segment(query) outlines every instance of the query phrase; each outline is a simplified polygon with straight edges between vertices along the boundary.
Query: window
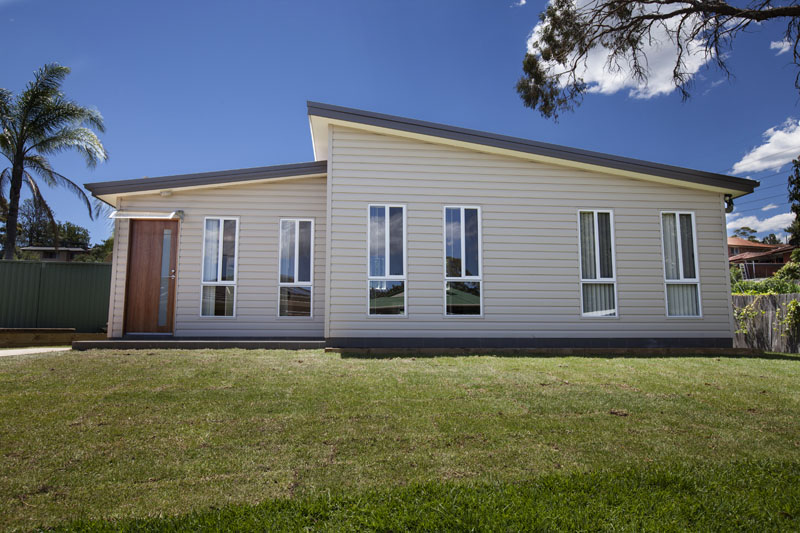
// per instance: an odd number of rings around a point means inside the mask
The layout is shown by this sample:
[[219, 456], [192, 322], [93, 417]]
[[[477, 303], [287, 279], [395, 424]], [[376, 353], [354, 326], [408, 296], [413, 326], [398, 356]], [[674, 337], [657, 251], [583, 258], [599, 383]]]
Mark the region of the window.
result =
[[313, 221], [301, 219], [281, 219], [280, 224], [279, 294], [279, 316], [294, 317], [312, 317], [313, 256]]
[[662, 236], [664, 260], [665, 286], [667, 305], [667, 315], [671, 317], [699, 317], [701, 313], [698, 269], [697, 264], [694, 213], [688, 212], [662, 212]]
[[368, 213], [368, 315], [406, 315], [406, 229], [405, 206], [395, 205], [369, 205]]
[[204, 225], [201, 316], [222, 316], [231, 317], [235, 315], [236, 280], [238, 236], [238, 218], [212, 218], [205, 218]]
[[481, 283], [482, 279], [481, 264], [481, 242], [480, 209], [476, 207], [444, 207], [445, 282], [445, 314], [454, 316], [469, 315], [478, 316], [482, 315]]
[[579, 223], [580, 243], [579, 248], [580, 264], [581, 310], [582, 316], [591, 317], [617, 317], [615, 267], [613, 229], [613, 213], [609, 211], [592, 210], [579, 212]]

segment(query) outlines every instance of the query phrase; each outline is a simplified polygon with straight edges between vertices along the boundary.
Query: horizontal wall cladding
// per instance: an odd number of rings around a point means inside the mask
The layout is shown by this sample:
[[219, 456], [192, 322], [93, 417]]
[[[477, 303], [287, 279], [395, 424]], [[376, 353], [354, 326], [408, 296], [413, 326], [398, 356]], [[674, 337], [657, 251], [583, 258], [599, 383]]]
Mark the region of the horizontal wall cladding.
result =
[[[182, 191], [176, 189], [169, 198], [158, 195], [133, 195], [122, 198], [120, 209], [140, 211], [164, 211], [183, 210], [185, 215], [180, 227], [176, 300], [175, 335], [190, 337], [323, 337], [324, 331], [326, 200], [326, 177], [315, 177], [254, 184], [248, 184]], [[200, 317], [203, 222], [205, 216], [239, 216], [239, 235], [237, 291], [235, 317]], [[281, 218], [312, 218], [315, 224], [314, 256], [313, 317], [278, 317], [279, 222]], [[114, 265], [118, 271], [114, 281], [113, 312], [114, 336], [122, 335], [125, 282], [124, 270], [127, 263], [128, 221], [118, 221], [118, 243]]]
[[[731, 338], [733, 334], [724, 243], [725, 229], [721, 195], [659, 183], [598, 174], [397, 137], [385, 136], [337, 126], [333, 130], [331, 154], [331, 221], [329, 338], [395, 337], [554, 338], [642, 337], [677, 338]], [[407, 317], [367, 317], [367, 205], [371, 203], [407, 204], [408, 234]], [[444, 317], [443, 211], [444, 205], [478, 205], [482, 208], [484, 317]], [[581, 318], [580, 301], [577, 211], [592, 208], [611, 208], [614, 213], [619, 318]], [[666, 318], [660, 225], [660, 210], [694, 211], [696, 219], [703, 318]]]

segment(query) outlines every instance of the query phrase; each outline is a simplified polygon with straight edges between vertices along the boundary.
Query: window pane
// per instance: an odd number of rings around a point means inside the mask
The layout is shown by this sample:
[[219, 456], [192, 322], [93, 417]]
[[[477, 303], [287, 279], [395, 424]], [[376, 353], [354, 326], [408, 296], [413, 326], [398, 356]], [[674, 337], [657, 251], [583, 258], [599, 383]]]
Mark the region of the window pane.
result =
[[167, 322], [167, 311], [169, 298], [169, 285], [171, 273], [170, 271], [171, 261], [171, 249], [172, 233], [171, 229], [163, 229], [160, 281], [157, 321], [157, 326], [166, 326]]
[[222, 260], [222, 274], [221, 281], [233, 281], [235, 278], [235, 268], [236, 222], [235, 220], [225, 220], [223, 227]]
[[214, 282], [218, 281], [217, 276], [218, 272], [219, 238], [219, 227], [220, 221], [217, 219], [206, 219], [205, 224], [204, 251], [203, 266], [203, 281], [208, 282]]
[[390, 262], [389, 275], [403, 276], [404, 272], [403, 247], [404, 247], [403, 222], [403, 207], [389, 207], [390, 217], [390, 243]]
[[401, 281], [369, 281], [369, 314], [374, 315], [400, 315], [404, 314], [404, 288], [405, 282]]
[[692, 223], [692, 217], [688, 214], [680, 214], [681, 244], [683, 266], [683, 278], [693, 279], [696, 277]]
[[465, 233], [464, 237], [465, 273], [466, 276], [480, 276], [479, 267], [479, 239], [478, 230], [479, 218], [477, 209], [464, 209], [464, 229]]
[[461, 277], [461, 233], [460, 208], [446, 208], [445, 215], [445, 233], [446, 273], [446, 277]]
[[294, 283], [295, 259], [295, 221], [291, 220], [282, 220], [281, 224], [280, 247], [281, 245], [280, 256], [280, 283]]
[[580, 241], [581, 263], [581, 275], [582, 279], [596, 279], [596, 269], [594, 239], [594, 216], [593, 212], [580, 212]]
[[611, 227], [611, 218], [610, 213], [605, 213], [601, 212], [597, 214], [599, 258], [600, 278], [613, 278], [613, 265], [612, 250]]
[[311, 230], [312, 225], [310, 221], [300, 221], [298, 235], [299, 242], [298, 257], [298, 282], [311, 282], [311, 273], [312, 269], [311, 260], [311, 243], [312, 239]]
[[446, 315], [481, 315], [481, 300], [480, 296], [481, 282], [446, 282]]
[[678, 254], [676, 223], [675, 213], [664, 213], [662, 219], [663, 243], [666, 279], [679, 279]]
[[700, 316], [699, 306], [698, 289], [697, 284], [667, 284], [667, 304], [669, 316]]
[[587, 316], [616, 316], [616, 310], [614, 284], [606, 284], [586, 283], [582, 285], [583, 310], [583, 314]]
[[311, 287], [280, 287], [280, 307], [279, 312], [280, 316], [311, 316]]
[[385, 206], [372, 206], [370, 209], [369, 221], [370, 225], [370, 240], [369, 247], [370, 251], [369, 266], [369, 276], [381, 277], [386, 275], [385, 260]]
[[204, 286], [202, 298], [202, 316], [233, 316], [233, 308], [235, 287], [231, 286]]

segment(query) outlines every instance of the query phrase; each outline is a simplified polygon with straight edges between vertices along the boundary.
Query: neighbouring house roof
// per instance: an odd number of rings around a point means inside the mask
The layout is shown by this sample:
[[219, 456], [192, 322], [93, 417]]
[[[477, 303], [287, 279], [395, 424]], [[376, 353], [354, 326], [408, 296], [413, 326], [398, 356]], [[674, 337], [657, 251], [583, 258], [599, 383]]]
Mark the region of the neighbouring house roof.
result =
[[89, 250], [84, 248], [76, 247], [62, 247], [38, 246], [28, 246], [24, 247], [21, 247], [20, 250], [25, 251], [56, 251], [79, 252], [86, 252]]
[[759, 185], [758, 181], [657, 163], [541, 142], [441, 124], [309, 101], [307, 105], [311, 123], [316, 159], [327, 159], [327, 124], [334, 123], [364, 126], [382, 130], [392, 130], [408, 134], [448, 140], [475, 146], [489, 147], [538, 157], [542, 160], [557, 160], [570, 162], [587, 167], [611, 169], [634, 177], [653, 176], [726, 192], [735, 197], [750, 193]]
[[149, 192], [181, 188], [210, 186], [232, 184], [244, 182], [306, 176], [323, 175], [327, 174], [327, 160], [310, 162], [230, 170], [147, 178], [89, 183], [84, 185], [94, 196], [114, 206], [114, 199], [121, 194]]
[[762, 249], [771, 249], [781, 245], [775, 245], [762, 243], [751, 241], [738, 237], [728, 237], [727, 242], [728, 246], [744, 248], [745, 247], [755, 248]]
[[794, 245], [775, 245], [772, 249], [764, 251], [746, 252], [738, 254], [729, 258], [729, 262], [735, 263], [767, 258], [773, 256], [784, 254], [796, 248]]

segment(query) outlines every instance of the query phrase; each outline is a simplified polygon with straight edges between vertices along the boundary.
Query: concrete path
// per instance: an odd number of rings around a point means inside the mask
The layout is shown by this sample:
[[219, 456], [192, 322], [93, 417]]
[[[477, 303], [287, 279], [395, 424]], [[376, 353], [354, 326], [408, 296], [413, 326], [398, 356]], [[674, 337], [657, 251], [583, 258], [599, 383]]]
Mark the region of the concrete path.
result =
[[71, 347], [52, 347], [44, 346], [42, 347], [20, 348], [4, 349], [0, 349], [0, 357], [7, 356], [34, 354], [40, 353], [55, 352], [67, 351], [71, 350]]

